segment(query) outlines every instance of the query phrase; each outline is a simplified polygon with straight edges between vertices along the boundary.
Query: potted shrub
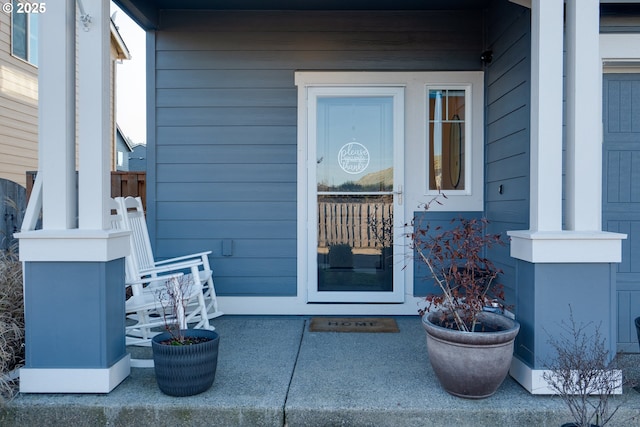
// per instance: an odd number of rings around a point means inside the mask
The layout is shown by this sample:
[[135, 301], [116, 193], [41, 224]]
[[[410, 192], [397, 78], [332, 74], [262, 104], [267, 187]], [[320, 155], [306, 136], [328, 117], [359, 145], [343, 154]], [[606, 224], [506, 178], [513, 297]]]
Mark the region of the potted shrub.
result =
[[152, 348], [156, 380], [161, 391], [167, 395], [176, 396], [188, 396], [201, 393], [209, 389], [213, 384], [217, 367], [219, 336], [217, 332], [204, 329], [188, 329], [184, 321], [184, 314], [189, 300], [182, 296], [190, 294], [189, 289], [192, 282], [182, 276], [166, 281], [166, 287], [158, 291], [158, 297], [162, 305], [165, 327], [166, 331], [152, 338]]
[[502, 286], [494, 282], [500, 272], [485, 255], [486, 248], [503, 243], [500, 235], [485, 233], [486, 219], [453, 219], [450, 228], [422, 226], [414, 221], [411, 236], [412, 246], [419, 261], [425, 264], [439, 291], [426, 297], [426, 305], [420, 312], [426, 333], [429, 358], [434, 371], [442, 386], [450, 394], [467, 398], [484, 398], [493, 395], [508, 374], [513, 354], [513, 342], [519, 330], [518, 322], [503, 315], [504, 294]]

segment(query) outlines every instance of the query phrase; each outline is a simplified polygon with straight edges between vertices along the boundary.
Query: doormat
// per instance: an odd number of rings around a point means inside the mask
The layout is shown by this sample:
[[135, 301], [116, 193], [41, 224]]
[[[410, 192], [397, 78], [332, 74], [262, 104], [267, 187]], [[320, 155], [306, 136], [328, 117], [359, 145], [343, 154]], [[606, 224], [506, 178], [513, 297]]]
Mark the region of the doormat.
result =
[[310, 332], [360, 332], [375, 333], [400, 332], [395, 319], [389, 318], [348, 318], [326, 317], [313, 317], [309, 327]]

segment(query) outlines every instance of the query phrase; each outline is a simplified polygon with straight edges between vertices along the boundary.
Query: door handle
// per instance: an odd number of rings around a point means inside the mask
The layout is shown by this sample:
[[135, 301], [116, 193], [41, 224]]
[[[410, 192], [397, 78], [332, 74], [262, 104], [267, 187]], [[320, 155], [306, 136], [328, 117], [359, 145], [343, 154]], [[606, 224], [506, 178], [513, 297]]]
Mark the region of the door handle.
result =
[[403, 203], [403, 187], [400, 185], [397, 190], [392, 193], [396, 196], [398, 201], [398, 205], [402, 205]]

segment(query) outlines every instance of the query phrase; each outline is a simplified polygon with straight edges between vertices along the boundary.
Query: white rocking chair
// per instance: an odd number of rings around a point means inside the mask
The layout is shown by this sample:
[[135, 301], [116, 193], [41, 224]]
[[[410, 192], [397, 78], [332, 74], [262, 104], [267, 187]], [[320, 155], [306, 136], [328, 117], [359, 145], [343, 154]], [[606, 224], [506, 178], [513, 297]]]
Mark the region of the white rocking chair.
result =
[[[138, 285], [144, 299], [148, 299], [150, 294], [158, 302], [157, 293], [160, 287], [166, 286], [166, 280], [177, 273], [184, 273], [184, 278], [179, 280], [188, 280], [190, 292], [185, 297], [189, 302], [185, 315], [186, 321], [190, 327], [211, 330], [215, 329], [208, 321], [223, 314], [218, 308], [217, 300], [208, 257], [211, 251], [193, 254], [156, 262], [153, 255], [141, 200], [140, 198], [126, 197], [118, 197], [114, 199], [117, 204], [117, 216], [121, 218], [121, 228], [131, 231], [131, 253], [127, 258], [127, 282], [132, 285]], [[162, 313], [158, 312], [155, 317], [160, 316], [162, 322]]]
[[[166, 318], [161, 310], [163, 309], [159, 296], [155, 292], [145, 291], [145, 285], [158, 289], [162, 286], [177, 288], [179, 284], [178, 280], [182, 280], [183, 273], [156, 276], [151, 283], [150, 278], [136, 279], [132, 262], [128, 255], [125, 263], [126, 269], [125, 287], [132, 289], [125, 302], [125, 311], [127, 318], [127, 323], [125, 327], [125, 337], [126, 345], [140, 345], [149, 346], [151, 338], [160, 332], [155, 329], [163, 327], [167, 323], [178, 323], [182, 324], [186, 321], [184, 312], [178, 313], [167, 313]], [[122, 215], [111, 213], [111, 225], [114, 230], [126, 230]], [[119, 204], [111, 198], [111, 210], [115, 213], [119, 208]], [[132, 366], [153, 367], [147, 364], [135, 364], [136, 360], [132, 358]], [[196, 294], [192, 292], [187, 298], [194, 298]]]

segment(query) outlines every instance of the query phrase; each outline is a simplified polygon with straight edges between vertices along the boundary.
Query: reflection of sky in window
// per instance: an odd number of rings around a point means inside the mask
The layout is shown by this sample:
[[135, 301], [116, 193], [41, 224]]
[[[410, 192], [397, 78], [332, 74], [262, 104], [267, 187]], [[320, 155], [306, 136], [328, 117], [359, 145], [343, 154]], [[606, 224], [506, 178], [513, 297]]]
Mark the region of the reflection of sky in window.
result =
[[460, 130], [465, 118], [465, 91], [456, 89], [430, 89], [428, 97], [429, 129], [429, 147], [431, 171], [429, 189], [446, 189], [457, 188], [457, 184], [452, 184], [449, 178], [442, 179], [450, 176], [452, 159], [450, 155], [452, 147], [451, 142], [452, 124], [456, 124]]
[[[317, 175], [318, 183], [334, 187], [350, 182], [356, 182], [366, 176], [393, 167], [393, 99], [389, 97], [324, 97], [317, 100]], [[369, 161], [366, 169], [359, 171], [359, 167], [354, 167], [350, 173], [344, 171], [340, 166], [338, 161], [340, 150], [346, 145], [353, 142], [358, 143], [365, 147], [369, 154]]]

